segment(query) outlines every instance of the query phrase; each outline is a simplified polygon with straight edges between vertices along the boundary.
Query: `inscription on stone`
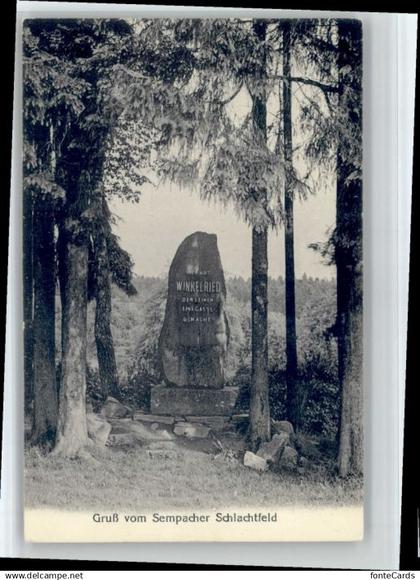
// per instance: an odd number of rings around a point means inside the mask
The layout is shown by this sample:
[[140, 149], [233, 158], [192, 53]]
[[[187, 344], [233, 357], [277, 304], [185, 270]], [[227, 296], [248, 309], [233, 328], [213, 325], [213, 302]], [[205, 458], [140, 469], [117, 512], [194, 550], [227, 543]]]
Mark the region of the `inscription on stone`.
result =
[[184, 240], [179, 247], [171, 264], [168, 279], [168, 294], [164, 321], [159, 341], [159, 353], [163, 377], [168, 384], [181, 387], [214, 388], [222, 388], [224, 381], [224, 359], [229, 337], [229, 329], [225, 310], [226, 290], [223, 270], [217, 244], [217, 235], [203, 232], [195, 232]]

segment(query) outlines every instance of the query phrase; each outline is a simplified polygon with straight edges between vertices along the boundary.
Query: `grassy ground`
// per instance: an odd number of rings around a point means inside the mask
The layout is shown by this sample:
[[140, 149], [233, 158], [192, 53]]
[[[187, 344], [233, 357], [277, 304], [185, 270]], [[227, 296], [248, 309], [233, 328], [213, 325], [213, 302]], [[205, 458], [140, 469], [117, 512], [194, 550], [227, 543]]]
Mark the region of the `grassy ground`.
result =
[[26, 486], [25, 502], [28, 507], [54, 507], [74, 510], [111, 509], [159, 509], [182, 508], [203, 509], [252, 506], [323, 505], [339, 506], [360, 503], [362, 495], [360, 481], [336, 479], [322, 470], [313, 470], [303, 475], [267, 472], [260, 474], [245, 467], [236, 461], [227, 461], [193, 449], [178, 447], [165, 451], [153, 451], [140, 447], [121, 449], [114, 447], [94, 451], [96, 459], [65, 460], [40, 453], [37, 449], [31, 449], [26, 452], [25, 475]]

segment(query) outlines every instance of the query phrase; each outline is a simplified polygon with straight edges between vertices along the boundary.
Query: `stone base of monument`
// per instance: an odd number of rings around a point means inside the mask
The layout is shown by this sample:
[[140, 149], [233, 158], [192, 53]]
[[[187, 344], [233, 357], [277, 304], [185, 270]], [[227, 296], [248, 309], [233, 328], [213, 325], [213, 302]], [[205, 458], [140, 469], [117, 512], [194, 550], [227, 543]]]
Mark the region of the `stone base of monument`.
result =
[[162, 386], [164, 387], [154, 387], [151, 391], [151, 413], [160, 415], [201, 416], [228, 416], [232, 414], [237, 400], [239, 389], [236, 387], [226, 387], [222, 389], [202, 389], [192, 388], [170, 387]]

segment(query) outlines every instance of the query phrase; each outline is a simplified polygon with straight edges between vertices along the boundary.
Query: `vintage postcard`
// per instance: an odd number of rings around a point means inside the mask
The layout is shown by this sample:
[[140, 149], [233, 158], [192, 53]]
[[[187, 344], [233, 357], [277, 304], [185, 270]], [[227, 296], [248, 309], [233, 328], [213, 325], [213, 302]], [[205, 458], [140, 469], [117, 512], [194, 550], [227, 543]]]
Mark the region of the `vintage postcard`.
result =
[[25, 539], [30, 542], [281, 541], [355, 541], [363, 539], [362, 130], [362, 27], [359, 21], [342, 19], [81, 19], [26, 19], [23, 26], [23, 172], [25, 439]]

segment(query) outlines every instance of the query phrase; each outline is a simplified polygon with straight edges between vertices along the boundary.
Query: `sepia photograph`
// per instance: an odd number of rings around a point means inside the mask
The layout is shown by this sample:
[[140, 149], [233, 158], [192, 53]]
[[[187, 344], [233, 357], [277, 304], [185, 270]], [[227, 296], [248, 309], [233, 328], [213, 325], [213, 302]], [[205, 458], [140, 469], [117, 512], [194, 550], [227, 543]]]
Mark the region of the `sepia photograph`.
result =
[[355, 541], [363, 539], [363, 464], [364, 460], [362, 170], [362, 26], [359, 20], [335, 18], [305, 19], [199, 18], [41, 19], [25, 19], [22, 37], [24, 365], [25, 391], [25, 539], [32, 542], [263, 541]]

